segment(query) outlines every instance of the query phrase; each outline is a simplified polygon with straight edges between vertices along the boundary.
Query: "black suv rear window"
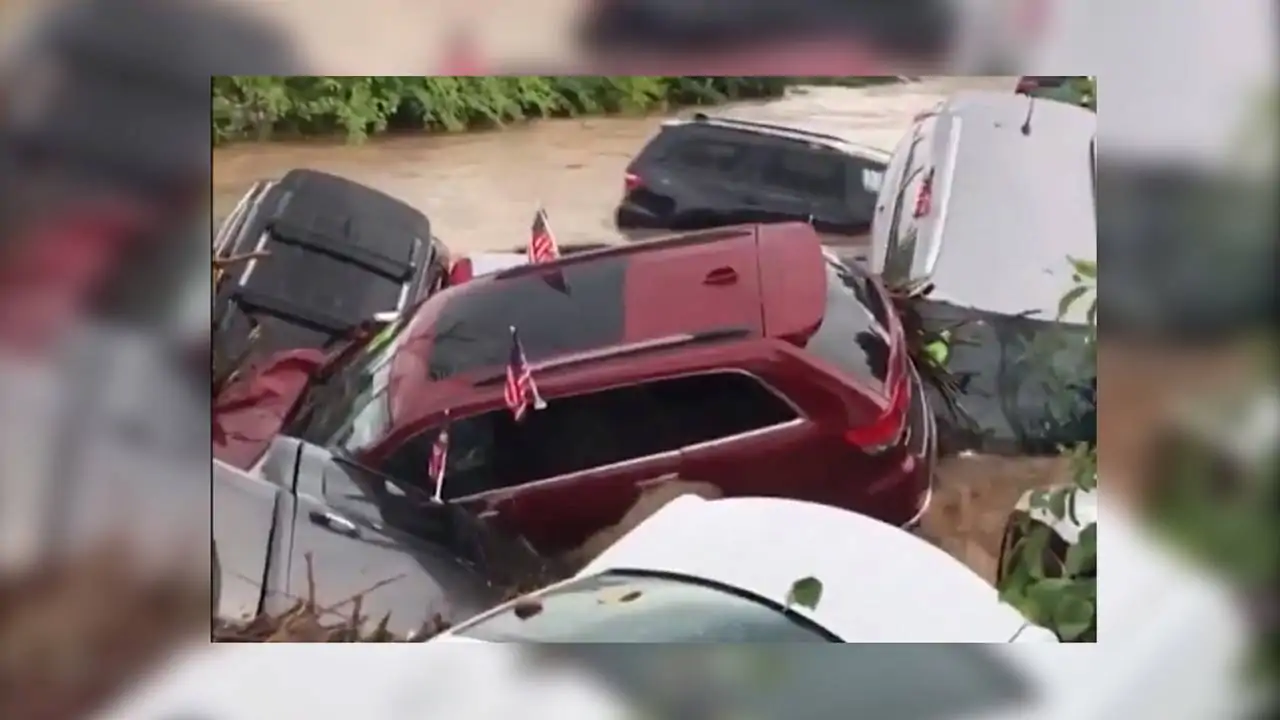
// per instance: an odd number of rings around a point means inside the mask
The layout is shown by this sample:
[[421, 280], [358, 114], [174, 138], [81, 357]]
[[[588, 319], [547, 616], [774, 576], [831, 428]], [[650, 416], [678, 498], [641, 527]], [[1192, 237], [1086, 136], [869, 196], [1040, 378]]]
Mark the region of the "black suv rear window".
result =
[[808, 341], [805, 348], [854, 379], [878, 388], [883, 386], [887, 379], [890, 348], [885, 322], [887, 310], [877, 291], [859, 271], [849, 267], [828, 255], [825, 259], [827, 281], [825, 313], [820, 327]]
[[439, 379], [482, 368], [500, 368], [507, 363], [510, 352], [510, 328], [516, 326], [529, 363], [559, 355], [596, 349], [622, 342], [625, 330], [626, 258], [597, 258], [579, 265], [570, 265], [520, 277], [502, 279], [489, 286], [462, 293], [448, 302], [437, 321], [427, 369], [432, 379]]
[[720, 175], [736, 172], [744, 168], [749, 158], [753, 146], [744, 133], [694, 125], [683, 125], [665, 128], [657, 140], [641, 156], [644, 161], [654, 160], [675, 165], [695, 172]]

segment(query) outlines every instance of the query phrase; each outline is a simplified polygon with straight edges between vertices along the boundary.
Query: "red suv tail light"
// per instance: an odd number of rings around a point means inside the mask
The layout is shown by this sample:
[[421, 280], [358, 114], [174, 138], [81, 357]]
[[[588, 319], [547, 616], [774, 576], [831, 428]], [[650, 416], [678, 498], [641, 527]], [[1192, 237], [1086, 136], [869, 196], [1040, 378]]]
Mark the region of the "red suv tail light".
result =
[[889, 407], [871, 423], [847, 430], [844, 435], [845, 440], [869, 454], [877, 454], [890, 449], [898, 444], [905, 429], [911, 398], [911, 387], [907, 375], [903, 374], [895, 386], [892, 393]]
[[643, 179], [635, 173], [627, 172], [624, 176], [624, 191], [628, 194], [644, 186]]

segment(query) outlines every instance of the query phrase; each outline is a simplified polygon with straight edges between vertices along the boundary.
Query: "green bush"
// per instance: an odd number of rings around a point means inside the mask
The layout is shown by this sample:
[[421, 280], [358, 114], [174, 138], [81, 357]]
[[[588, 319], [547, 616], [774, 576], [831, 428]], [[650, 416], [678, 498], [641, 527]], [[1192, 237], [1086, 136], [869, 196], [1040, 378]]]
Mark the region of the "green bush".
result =
[[[344, 135], [354, 143], [392, 128], [451, 132], [495, 127], [532, 118], [606, 114], [639, 114], [682, 106], [715, 104], [733, 100], [776, 97], [799, 79], [768, 77], [613, 77], [594, 76], [468, 77], [331, 77], [222, 76], [213, 78], [213, 142], [247, 139], [265, 139], [274, 135]], [[893, 78], [849, 78], [825, 81], [854, 86], [882, 82]]]
[[[1052, 560], [1057, 567], [1046, 567], [1044, 563], [1051, 532], [1047, 526], [1021, 518], [1021, 538], [1004, 561], [998, 588], [1002, 599], [1018, 608], [1028, 619], [1052, 630], [1064, 641], [1097, 642], [1097, 579], [1088, 570], [1097, 566], [1096, 520], [1085, 523], [1075, 513], [1076, 493], [1096, 491], [1098, 481], [1096, 445], [1081, 443], [1062, 452], [1071, 458], [1072, 482], [1066, 486], [1035, 492], [1031, 499], [1031, 509], [1046, 510], [1057, 520], [1067, 519], [1082, 527], [1078, 541], [1069, 547], [1065, 558]], [[1091, 362], [1096, 369], [1097, 262], [1071, 259], [1075, 287], [1063, 297], [1059, 307], [1059, 317], [1065, 316], [1076, 302], [1089, 302], [1086, 318], [1090, 332], [1088, 347]]]

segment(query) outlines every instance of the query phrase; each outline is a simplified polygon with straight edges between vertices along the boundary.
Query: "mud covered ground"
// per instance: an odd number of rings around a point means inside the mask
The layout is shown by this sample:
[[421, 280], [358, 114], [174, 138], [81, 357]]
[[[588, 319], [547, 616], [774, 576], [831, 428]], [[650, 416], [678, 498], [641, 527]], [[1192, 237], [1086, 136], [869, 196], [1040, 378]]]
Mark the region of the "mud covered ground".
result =
[[990, 582], [994, 582], [1000, 544], [1006, 517], [1023, 492], [1070, 481], [1070, 468], [1067, 459], [1055, 457], [1040, 458], [1028, 457], [971, 456], [947, 458], [940, 463], [933, 501], [923, 520], [920, 534], [966, 564]]

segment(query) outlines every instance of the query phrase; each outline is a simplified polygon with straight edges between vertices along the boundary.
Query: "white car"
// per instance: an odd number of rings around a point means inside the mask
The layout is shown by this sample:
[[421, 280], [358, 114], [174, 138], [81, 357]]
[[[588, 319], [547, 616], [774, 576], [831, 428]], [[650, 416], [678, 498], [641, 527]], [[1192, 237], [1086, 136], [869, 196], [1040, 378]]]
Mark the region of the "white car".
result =
[[1090, 439], [1096, 377], [1088, 345], [1089, 303], [1077, 302], [1059, 319], [1059, 302], [1078, 285], [1071, 260], [1086, 264], [1097, 260], [1096, 181], [1096, 113], [1068, 104], [1005, 92], [963, 91], [917, 119], [901, 141], [888, 166], [873, 221], [870, 269], [898, 292], [920, 297], [914, 306], [928, 329], [951, 329], [952, 343], [946, 368], [962, 381], [960, 403], [977, 426], [971, 437], [949, 437], [963, 422], [941, 422], [944, 441], [957, 443], [956, 450], [1021, 454], [1055, 453], [1058, 447]]
[[[574, 577], [476, 616], [437, 638], [436, 642], [458, 638], [491, 642], [909, 642], [964, 643], [1057, 642], [1052, 632], [1029, 623], [1016, 609], [1000, 602], [994, 589], [962, 563], [918, 537], [868, 517], [823, 505], [787, 499], [748, 497], [709, 500], [687, 494], [674, 499], [595, 558]], [[821, 596], [813, 609], [787, 600], [794, 582], [811, 577], [821, 582]]]
[[[527, 618], [529, 631], [510, 630], [511, 605], [465, 624], [452, 634], [424, 644], [330, 645], [199, 644], [121, 700], [104, 718], [204, 717], [213, 720], [256, 720], [263, 717], [439, 717], [556, 720], [567, 715], [605, 720], [688, 717], [809, 720], [843, 717], [904, 717], [944, 720], [1109, 720], [1128, 716], [1183, 720], [1242, 717], [1256, 699], [1239, 680], [1239, 666], [1250, 632], [1226, 593], [1161, 549], [1121, 508], [1112, 508], [1105, 526], [1109, 580], [1098, 588], [1108, 626], [1105, 645], [1065, 645], [1030, 627], [1017, 632], [1017, 642], [860, 644], [825, 649], [788, 643], [724, 644], [527, 644], [486, 642], [470, 635], [519, 632], [546, 637], [687, 635], [700, 624], [704, 634], [822, 640], [833, 634], [852, 639], [1007, 639], [1025, 623], [1005, 612], [974, 575], [907, 533], [832, 508], [772, 499], [696, 500], [675, 500], [603, 554], [576, 579], [543, 592], [541, 611]], [[636, 590], [589, 583], [622, 569], [657, 565], [679, 572], [704, 572], [760, 587], [756, 593], [698, 578], [654, 574], [639, 596], [625, 599]], [[815, 611], [779, 609], [794, 578], [809, 574], [823, 579], [824, 591]], [[746, 534], [722, 535], [726, 525], [747, 529]]]

